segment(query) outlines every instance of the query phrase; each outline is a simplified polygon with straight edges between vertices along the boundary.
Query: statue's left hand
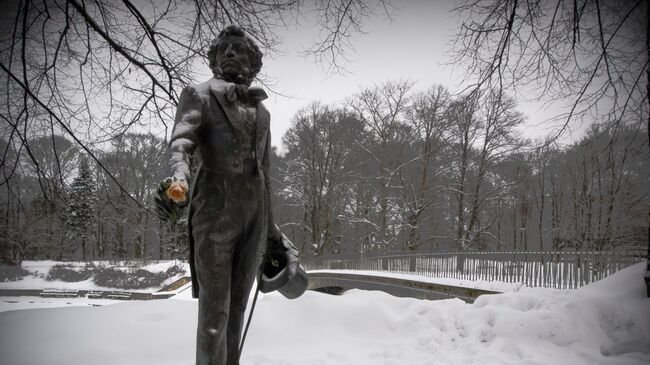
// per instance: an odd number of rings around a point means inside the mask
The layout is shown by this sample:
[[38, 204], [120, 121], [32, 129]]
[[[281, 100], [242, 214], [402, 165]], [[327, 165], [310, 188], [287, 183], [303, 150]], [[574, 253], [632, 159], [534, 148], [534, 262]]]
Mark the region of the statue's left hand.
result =
[[188, 188], [187, 182], [184, 180], [177, 180], [176, 178], [168, 177], [161, 182], [157, 190], [157, 196], [154, 198], [156, 206], [156, 212], [158, 217], [163, 220], [170, 220], [174, 222], [177, 220], [180, 210], [186, 206], [188, 202], [187, 196]]

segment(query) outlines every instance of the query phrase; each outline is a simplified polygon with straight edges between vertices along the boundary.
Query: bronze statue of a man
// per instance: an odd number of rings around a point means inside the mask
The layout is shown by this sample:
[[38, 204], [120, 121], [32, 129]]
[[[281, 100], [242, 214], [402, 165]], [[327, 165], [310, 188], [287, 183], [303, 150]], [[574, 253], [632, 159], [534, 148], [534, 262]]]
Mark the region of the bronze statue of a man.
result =
[[[282, 235], [274, 224], [271, 213], [269, 180], [270, 114], [261, 102], [267, 96], [263, 90], [249, 87], [262, 66], [262, 53], [252, 40], [237, 26], [232, 25], [225, 28], [211, 44], [208, 55], [214, 77], [204, 83], [186, 87], [181, 94], [169, 147], [172, 177], [166, 180], [172, 183], [167, 195], [177, 203], [183, 203], [188, 189], [190, 197], [189, 225], [190, 235], [190, 262], [193, 296], [199, 300], [196, 358], [196, 365], [239, 365], [239, 347], [247, 302], [254, 280], [259, 272], [268, 239], [282, 240]], [[189, 157], [197, 153], [200, 161], [196, 176], [190, 176]]]

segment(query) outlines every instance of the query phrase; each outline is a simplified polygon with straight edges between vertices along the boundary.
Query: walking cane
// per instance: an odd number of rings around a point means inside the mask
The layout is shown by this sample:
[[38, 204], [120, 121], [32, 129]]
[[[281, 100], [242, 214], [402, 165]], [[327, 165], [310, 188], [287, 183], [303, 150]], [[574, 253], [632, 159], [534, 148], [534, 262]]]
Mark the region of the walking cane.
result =
[[[275, 249], [267, 249], [262, 261], [259, 274], [257, 278], [257, 286], [248, 320], [240, 343], [239, 356], [241, 355], [246, 336], [248, 331], [259, 292], [268, 293], [276, 290], [281, 294], [288, 299], [293, 299], [297, 298], [304, 293], [308, 286], [308, 276], [299, 262], [298, 252], [288, 239], [283, 235], [281, 241], [275, 245]], [[265, 273], [265, 266], [268, 261], [274, 268]], [[282, 244], [284, 240], [288, 241], [286, 245]]]
[[256, 286], [256, 290], [254, 296], [253, 301], [246, 325], [244, 331], [240, 344], [239, 351], [239, 359], [240, 359], [247, 334], [252, 318], [259, 292], [260, 292], [260, 284], [263, 272], [261, 267], [257, 280]]

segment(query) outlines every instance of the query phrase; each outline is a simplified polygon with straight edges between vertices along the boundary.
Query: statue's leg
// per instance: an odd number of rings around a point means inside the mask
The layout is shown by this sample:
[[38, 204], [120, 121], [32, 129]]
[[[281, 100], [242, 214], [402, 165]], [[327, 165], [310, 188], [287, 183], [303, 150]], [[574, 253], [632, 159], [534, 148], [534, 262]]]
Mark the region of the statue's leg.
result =
[[241, 238], [241, 229], [230, 218], [228, 214], [213, 215], [209, 214], [204, 214], [201, 219], [193, 219], [192, 226], [195, 248], [194, 262], [196, 269], [197, 279], [200, 288], [199, 295], [199, 303], [196, 352], [196, 365], [221, 365], [226, 364], [227, 350], [227, 325], [230, 313], [232, 263], [234, 250]]
[[[233, 260], [230, 313], [227, 332], [228, 350], [228, 358], [227, 365], [239, 365], [239, 347], [245, 319], [245, 311], [253, 284], [259, 272], [266, 244], [267, 222], [267, 217], [263, 208], [264, 201], [258, 198], [257, 201], [251, 204], [253, 209], [246, 212], [247, 223], [241, 245], [236, 248]], [[257, 191], [251, 195], [256, 196], [261, 192]], [[258, 209], [254, 208], [256, 204]]]

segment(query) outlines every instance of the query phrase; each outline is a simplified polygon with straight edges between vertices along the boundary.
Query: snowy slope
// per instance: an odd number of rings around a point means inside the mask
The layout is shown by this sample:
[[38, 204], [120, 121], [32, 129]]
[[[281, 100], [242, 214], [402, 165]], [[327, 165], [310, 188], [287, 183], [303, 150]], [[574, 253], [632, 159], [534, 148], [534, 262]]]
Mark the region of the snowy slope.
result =
[[[572, 292], [536, 289], [480, 297], [473, 305], [458, 300], [430, 301], [393, 297], [383, 293], [352, 290], [339, 297], [309, 291], [297, 300], [289, 301], [276, 294], [260, 296], [242, 360], [242, 365], [379, 364], [482, 364], [650, 364], [650, 300], [644, 297], [643, 264], [637, 264], [602, 281]], [[92, 308], [86, 307], [23, 310], [0, 313], [0, 363], [8, 365], [64, 364], [68, 365], [193, 364], [197, 302], [188, 298], [189, 293], [183, 292], [176, 299], [145, 302], [131, 302]]]

